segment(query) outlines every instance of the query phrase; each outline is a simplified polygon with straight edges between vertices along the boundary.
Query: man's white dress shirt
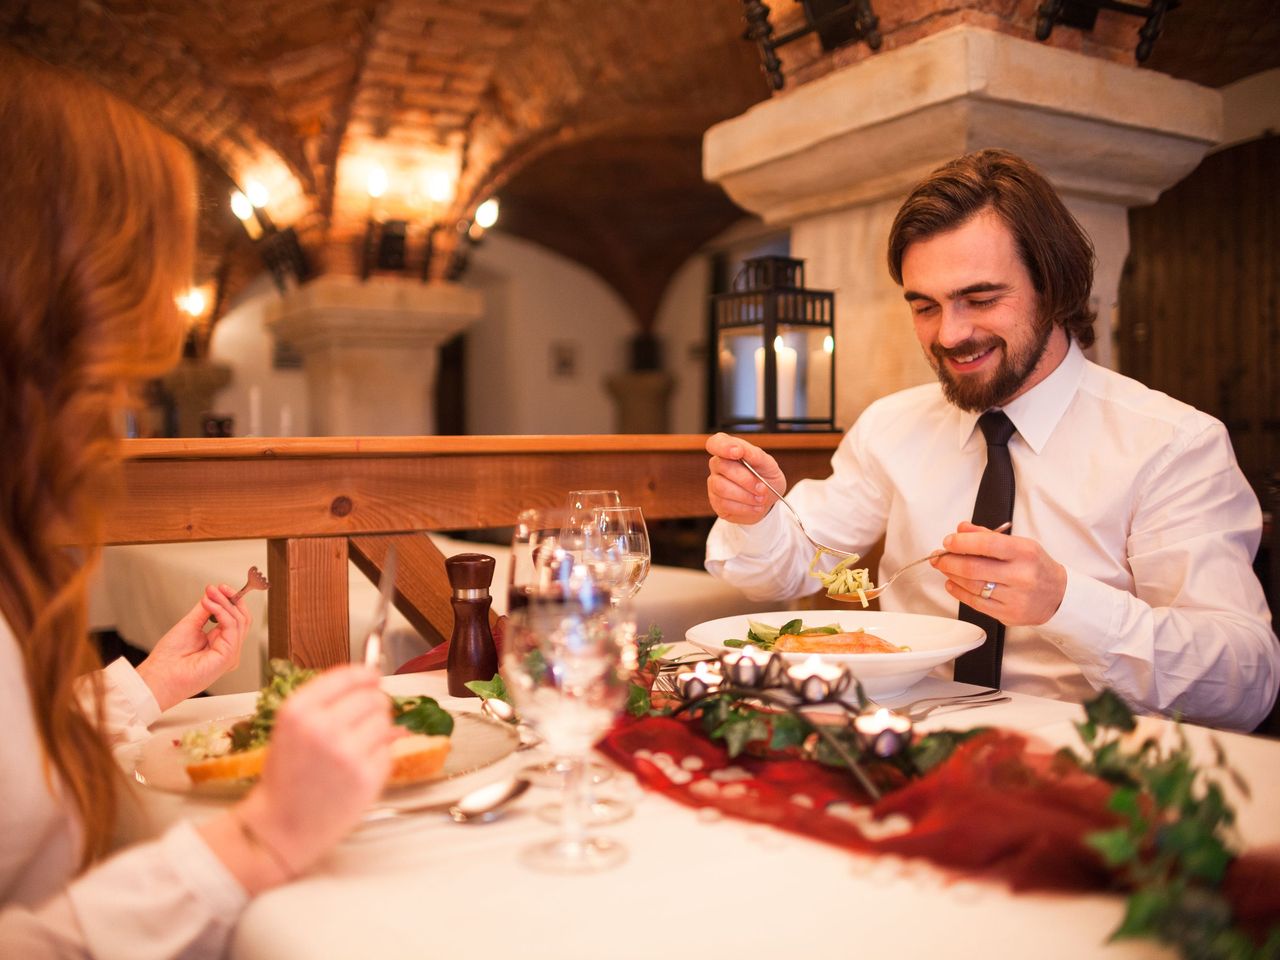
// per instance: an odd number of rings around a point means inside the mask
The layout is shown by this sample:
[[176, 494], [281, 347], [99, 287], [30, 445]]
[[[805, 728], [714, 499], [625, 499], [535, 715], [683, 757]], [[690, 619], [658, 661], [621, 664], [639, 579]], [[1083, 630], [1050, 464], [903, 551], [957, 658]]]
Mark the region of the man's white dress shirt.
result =
[[[1270, 711], [1280, 679], [1280, 654], [1264, 596], [1251, 564], [1260, 539], [1261, 515], [1257, 500], [1238, 467], [1224, 425], [1200, 411], [1089, 361], [1073, 343], [1065, 359], [1047, 378], [1003, 408], [1017, 429], [1009, 444], [1017, 484], [1011, 534], [1034, 539], [1069, 572], [1066, 593], [1057, 613], [1043, 625], [1007, 629], [1001, 683], [1012, 690], [1078, 702], [1109, 686], [1139, 710], [1180, 715], [1194, 722], [1248, 730]], [[987, 454], [977, 415], [948, 404], [937, 383], [895, 393], [870, 405], [842, 441], [832, 459], [832, 477], [798, 482], [786, 496], [816, 536], [834, 546], [864, 552], [884, 535], [883, 575], [940, 547], [943, 538], [970, 517]], [[718, 520], [707, 542], [706, 568], [755, 599], [790, 598], [814, 592], [819, 584], [807, 575], [814, 550], [782, 511], [775, 509], [751, 527]], [[924, 564], [881, 598], [882, 609], [955, 617], [959, 606], [945, 591], [943, 575]]]

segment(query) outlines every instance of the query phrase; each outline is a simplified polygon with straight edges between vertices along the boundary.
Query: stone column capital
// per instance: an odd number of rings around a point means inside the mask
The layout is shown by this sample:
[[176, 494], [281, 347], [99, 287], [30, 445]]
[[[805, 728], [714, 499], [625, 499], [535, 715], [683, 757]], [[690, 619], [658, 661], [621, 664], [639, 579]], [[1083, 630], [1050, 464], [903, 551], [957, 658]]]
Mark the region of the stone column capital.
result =
[[267, 308], [266, 323], [275, 334], [295, 346], [305, 355], [316, 350], [350, 346], [365, 348], [406, 348], [438, 346], [467, 327], [484, 313], [483, 295], [478, 291], [447, 283], [422, 283], [414, 280], [380, 277], [366, 281], [338, 275], [324, 275], [291, 290]]
[[484, 298], [480, 292], [448, 283], [426, 283], [398, 278], [373, 278], [366, 282], [344, 276], [323, 275], [286, 294], [267, 309], [266, 324], [276, 335], [294, 345], [302, 356], [309, 396], [310, 432], [322, 435], [417, 435], [435, 432], [434, 393], [440, 346], [484, 315]]
[[863, 60], [756, 106], [711, 128], [704, 137], [704, 177], [721, 185], [735, 202], [775, 224], [902, 195], [933, 169], [953, 157], [988, 146], [1006, 147], [1037, 165], [1065, 195], [1128, 206], [1151, 203], [1164, 190], [1187, 175], [1223, 133], [1221, 93], [1150, 70], [1115, 63], [970, 26], [957, 26], [903, 47]]

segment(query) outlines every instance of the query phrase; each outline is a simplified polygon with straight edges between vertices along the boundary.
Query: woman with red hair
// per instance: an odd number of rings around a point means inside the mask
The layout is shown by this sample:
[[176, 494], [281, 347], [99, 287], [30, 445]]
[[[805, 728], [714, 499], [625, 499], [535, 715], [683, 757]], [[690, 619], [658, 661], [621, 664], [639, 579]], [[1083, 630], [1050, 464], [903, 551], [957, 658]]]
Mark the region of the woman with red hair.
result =
[[[0, 126], [6, 138], [0, 169], [0, 450], [0, 687], [0, 957], [66, 956], [151, 958], [219, 956], [246, 899], [305, 871], [346, 833], [383, 786], [390, 766], [389, 745], [395, 735], [376, 673], [363, 667], [335, 668], [296, 692], [282, 708], [262, 780], [240, 803], [196, 826], [181, 823], [158, 840], [108, 856], [123, 784], [111, 747], [140, 739], [161, 711], [201, 690], [237, 662], [249, 614], [228, 587], [211, 588], [136, 671], [120, 660], [101, 670], [86, 630], [86, 580], [97, 559], [104, 491], [110, 490], [120, 458], [117, 429], [134, 383], [166, 370], [178, 357], [181, 334], [174, 297], [189, 281], [193, 258], [195, 193], [193, 164], [185, 149], [128, 106], [82, 79], [0, 50]], [[220, 625], [207, 635], [201, 628], [211, 613]]]

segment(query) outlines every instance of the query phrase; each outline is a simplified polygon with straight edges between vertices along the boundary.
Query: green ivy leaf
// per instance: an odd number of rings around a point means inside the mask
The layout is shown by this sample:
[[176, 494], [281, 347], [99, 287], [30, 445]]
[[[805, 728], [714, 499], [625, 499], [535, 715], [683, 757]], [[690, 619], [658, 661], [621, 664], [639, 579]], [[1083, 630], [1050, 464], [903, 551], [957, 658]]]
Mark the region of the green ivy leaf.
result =
[[639, 669], [644, 670], [652, 660], [662, 657], [670, 650], [670, 646], [663, 644], [663, 634], [661, 628], [655, 624], [650, 626], [647, 635], [637, 640], [637, 663]]
[[1148, 768], [1145, 773], [1146, 784], [1155, 802], [1160, 809], [1181, 809], [1190, 797], [1196, 773], [1190, 766], [1189, 758], [1183, 753], [1175, 753], [1163, 761], [1155, 764]]
[[1117, 867], [1137, 859], [1139, 850], [1136, 841], [1128, 828], [1123, 827], [1105, 831], [1099, 831], [1086, 835], [1085, 843], [1100, 854], [1108, 866]]
[[504, 681], [500, 674], [495, 674], [491, 680], [485, 681], [469, 681], [464, 684], [466, 688], [474, 693], [482, 699], [497, 699], [508, 703], [512, 702]]
[[1108, 802], [1108, 809], [1127, 818], [1130, 822], [1131, 826], [1140, 827], [1145, 821], [1138, 802], [1139, 792], [1134, 786], [1122, 786], [1114, 790]]
[[749, 743], [769, 738], [770, 734], [769, 724], [756, 711], [729, 710], [721, 723], [712, 733], [712, 737], [723, 739], [728, 753], [731, 758], [738, 756]]
[[649, 690], [639, 684], [631, 682], [628, 687], [628, 693], [626, 709], [629, 714], [636, 717], [645, 717], [651, 712], [652, 704]]
[[975, 728], [967, 731], [939, 731], [925, 736], [916, 741], [911, 748], [911, 758], [915, 767], [921, 774], [926, 773], [950, 757], [958, 745], [982, 732], [986, 728]]
[[1132, 731], [1136, 725], [1133, 713], [1126, 703], [1116, 694], [1107, 688], [1095, 698], [1084, 705], [1088, 721], [1098, 728], [1119, 730], [1125, 732]]
[[435, 698], [423, 697], [394, 698], [395, 724], [407, 728], [411, 733], [433, 736], [450, 735], [453, 729], [454, 721], [451, 715], [439, 705]]
[[1158, 931], [1173, 902], [1170, 892], [1162, 887], [1149, 887], [1134, 891], [1127, 900], [1125, 914], [1121, 924], [1111, 936], [1111, 940], [1151, 936]]
[[773, 716], [770, 722], [772, 733], [769, 745], [771, 749], [780, 751], [793, 747], [797, 747], [803, 744], [811, 729], [810, 725], [791, 714], [778, 714]]

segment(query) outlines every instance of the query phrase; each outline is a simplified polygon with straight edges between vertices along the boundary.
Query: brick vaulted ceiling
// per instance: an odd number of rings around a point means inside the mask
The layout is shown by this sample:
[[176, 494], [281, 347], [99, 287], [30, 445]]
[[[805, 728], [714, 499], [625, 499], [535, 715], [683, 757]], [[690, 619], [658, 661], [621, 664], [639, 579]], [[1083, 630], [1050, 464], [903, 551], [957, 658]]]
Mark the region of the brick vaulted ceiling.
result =
[[[701, 181], [701, 136], [709, 126], [769, 96], [754, 47], [742, 40], [741, 0], [0, 0], [0, 38], [36, 57], [82, 71], [136, 105], [191, 146], [200, 159], [203, 191], [200, 280], [246, 278], [256, 265], [225, 200], [234, 184], [257, 180], [269, 188], [272, 219], [296, 226], [312, 259], [325, 270], [353, 272], [370, 203], [365, 183], [373, 163], [387, 170], [392, 185], [379, 210], [389, 215], [454, 223], [495, 193], [502, 198], [502, 229], [544, 244], [594, 269], [621, 294], [642, 327], [651, 324], [665, 283], [682, 261], [741, 214], [718, 189]], [[1171, 16], [1150, 66], [1216, 86], [1280, 63], [1274, 0], [1239, 0], [1232, 5], [1186, 0]], [[942, 9], [933, 0], [877, 1], [883, 19], [928, 19]], [[426, 200], [423, 184], [431, 171], [443, 171], [457, 184], [451, 201]], [[1012, 0], [971, 0], [951, 6], [1026, 7]], [[795, 0], [773, 0], [781, 21], [795, 18]]]

